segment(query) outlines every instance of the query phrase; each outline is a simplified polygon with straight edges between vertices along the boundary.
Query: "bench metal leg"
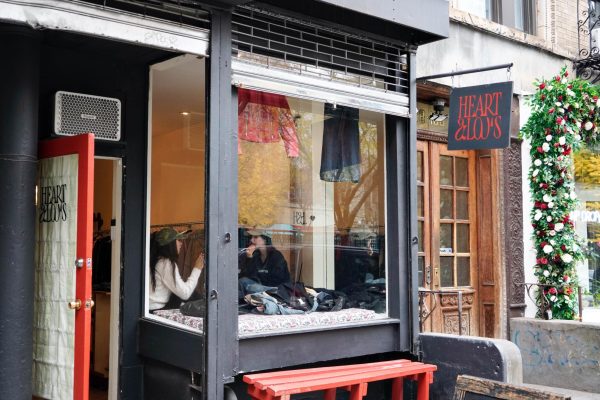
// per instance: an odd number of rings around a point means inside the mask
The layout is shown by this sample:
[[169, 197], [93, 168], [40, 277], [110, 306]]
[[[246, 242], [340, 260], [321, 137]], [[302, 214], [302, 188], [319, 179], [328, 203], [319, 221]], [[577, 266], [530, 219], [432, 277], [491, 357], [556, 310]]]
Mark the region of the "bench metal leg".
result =
[[350, 393], [349, 400], [362, 400], [364, 396], [364, 393], [366, 393], [367, 385], [369, 384], [365, 383], [359, 383], [361, 384], [352, 385], [351, 388]]
[[403, 398], [403, 383], [404, 379], [400, 377], [392, 380], [392, 400], [402, 400]]
[[335, 400], [336, 396], [336, 388], [331, 388], [333, 389], [328, 389], [324, 391], [324, 400]]
[[429, 400], [429, 386], [433, 379], [433, 372], [420, 373], [418, 377], [417, 390], [417, 400]]

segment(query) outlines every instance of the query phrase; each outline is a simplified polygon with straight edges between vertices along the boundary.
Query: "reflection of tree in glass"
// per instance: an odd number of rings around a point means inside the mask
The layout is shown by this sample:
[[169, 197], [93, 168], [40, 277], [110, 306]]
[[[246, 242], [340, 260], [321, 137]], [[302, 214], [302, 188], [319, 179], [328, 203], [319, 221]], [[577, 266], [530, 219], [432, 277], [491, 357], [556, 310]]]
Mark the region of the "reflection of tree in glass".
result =
[[355, 225], [357, 219], [366, 227], [373, 229], [379, 225], [379, 205], [377, 187], [381, 183], [378, 153], [377, 124], [360, 120], [359, 125], [361, 160], [361, 178], [358, 183], [340, 182], [335, 183], [334, 197], [335, 217], [336, 228], [345, 237]]
[[238, 191], [239, 199], [238, 204], [240, 225], [265, 227], [277, 223], [283, 207], [287, 206], [289, 189], [290, 163], [284, 148], [283, 141], [271, 143], [256, 143], [241, 141], [240, 145], [243, 153], [239, 155], [238, 171], [239, 181]]
[[579, 184], [583, 184], [587, 187], [600, 184], [600, 154], [599, 154], [588, 149], [581, 149], [574, 157], [574, 162], [576, 181]]

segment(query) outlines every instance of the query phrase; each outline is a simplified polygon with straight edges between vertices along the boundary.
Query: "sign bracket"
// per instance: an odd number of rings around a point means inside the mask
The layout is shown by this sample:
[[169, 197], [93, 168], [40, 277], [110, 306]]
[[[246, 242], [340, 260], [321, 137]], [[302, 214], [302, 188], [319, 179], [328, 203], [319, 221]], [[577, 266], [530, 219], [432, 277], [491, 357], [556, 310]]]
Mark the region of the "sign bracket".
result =
[[514, 63], [506, 63], [508, 64], [503, 64], [485, 67], [451, 72], [432, 75], [423, 76], [416, 79], [418, 81], [447, 77], [452, 77], [457, 75], [461, 75], [475, 73], [483, 72], [493, 70], [504, 69], [505, 67], [509, 73]]

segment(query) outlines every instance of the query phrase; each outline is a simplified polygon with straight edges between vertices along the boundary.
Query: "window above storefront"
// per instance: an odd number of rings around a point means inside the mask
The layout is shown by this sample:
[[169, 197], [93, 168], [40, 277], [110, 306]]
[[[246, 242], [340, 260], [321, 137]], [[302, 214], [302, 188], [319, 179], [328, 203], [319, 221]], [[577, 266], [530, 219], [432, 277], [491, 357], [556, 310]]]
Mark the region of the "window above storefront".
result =
[[536, 24], [537, 4], [537, 0], [487, 0], [483, 1], [479, 0], [453, 0], [453, 6], [456, 8], [503, 25], [522, 31], [529, 34], [536, 35]]

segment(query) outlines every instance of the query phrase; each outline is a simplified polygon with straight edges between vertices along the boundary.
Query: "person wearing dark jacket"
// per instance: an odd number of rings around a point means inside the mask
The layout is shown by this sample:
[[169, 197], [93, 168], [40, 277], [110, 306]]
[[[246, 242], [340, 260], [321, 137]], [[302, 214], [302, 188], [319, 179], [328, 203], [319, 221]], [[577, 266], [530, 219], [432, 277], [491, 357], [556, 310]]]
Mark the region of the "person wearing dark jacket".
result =
[[287, 263], [282, 253], [272, 246], [271, 234], [264, 230], [248, 230], [248, 235], [252, 236], [250, 245], [239, 255], [239, 267], [240, 269], [239, 278], [248, 278], [265, 286], [276, 287], [283, 283], [290, 283], [290, 276]]

